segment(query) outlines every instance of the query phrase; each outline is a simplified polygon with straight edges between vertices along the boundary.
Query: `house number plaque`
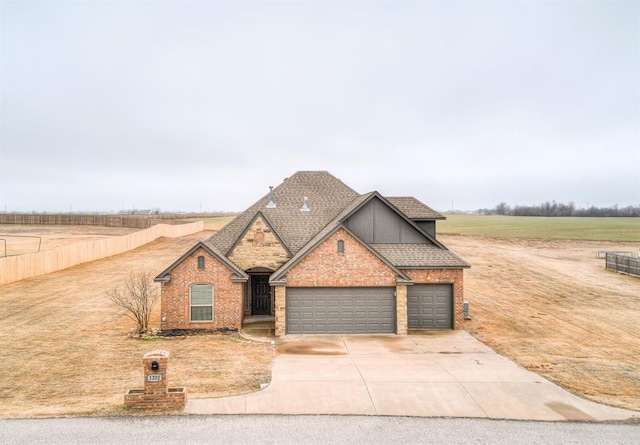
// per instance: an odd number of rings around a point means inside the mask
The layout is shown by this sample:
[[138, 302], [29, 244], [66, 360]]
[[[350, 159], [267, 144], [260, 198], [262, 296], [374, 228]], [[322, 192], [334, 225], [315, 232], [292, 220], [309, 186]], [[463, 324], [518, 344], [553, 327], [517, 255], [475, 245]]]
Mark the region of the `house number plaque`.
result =
[[155, 382], [162, 381], [162, 374], [150, 374], [148, 375], [147, 376], [147, 381], [150, 382]]

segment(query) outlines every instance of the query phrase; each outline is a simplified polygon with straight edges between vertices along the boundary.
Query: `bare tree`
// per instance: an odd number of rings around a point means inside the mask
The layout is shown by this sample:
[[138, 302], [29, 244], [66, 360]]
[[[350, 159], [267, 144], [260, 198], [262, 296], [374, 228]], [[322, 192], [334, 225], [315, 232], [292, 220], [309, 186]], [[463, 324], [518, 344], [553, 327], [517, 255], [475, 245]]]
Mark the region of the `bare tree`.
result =
[[160, 297], [158, 290], [153, 284], [151, 272], [142, 270], [144, 271], [130, 272], [125, 279], [124, 288], [114, 288], [106, 292], [108, 298], [126, 311], [127, 316], [137, 323], [137, 333], [144, 333], [148, 331], [148, 327], [152, 311]]

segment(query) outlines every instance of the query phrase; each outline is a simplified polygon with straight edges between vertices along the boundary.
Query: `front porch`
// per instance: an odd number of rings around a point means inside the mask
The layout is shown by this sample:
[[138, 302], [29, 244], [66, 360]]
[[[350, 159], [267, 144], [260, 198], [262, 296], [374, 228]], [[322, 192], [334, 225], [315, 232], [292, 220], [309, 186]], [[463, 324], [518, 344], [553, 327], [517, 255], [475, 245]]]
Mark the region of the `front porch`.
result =
[[259, 341], [271, 341], [275, 340], [275, 317], [270, 315], [254, 315], [244, 317], [242, 328], [240, 332], [243, 337]]

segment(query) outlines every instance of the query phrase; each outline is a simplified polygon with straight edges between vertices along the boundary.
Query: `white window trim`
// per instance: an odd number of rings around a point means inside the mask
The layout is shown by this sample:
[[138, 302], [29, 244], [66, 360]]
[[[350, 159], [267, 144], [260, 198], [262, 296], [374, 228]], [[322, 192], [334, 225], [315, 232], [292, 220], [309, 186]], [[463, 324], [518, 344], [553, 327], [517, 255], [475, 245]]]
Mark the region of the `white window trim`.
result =
[[[214, 321], [214, 286], [209, 283], [192, 283], [189, 287], [189, 321], [196, 323], [209, 323]], [[192, 295], [192, 288], [197, 285], [206, 285], [211, 287], [211, 304], [203, 305], [201, 304], [197, 305], [193, 305], [191, 299]], [[192, 307], [208, 307], [211, 307], [211, 320], [192, 320]]]

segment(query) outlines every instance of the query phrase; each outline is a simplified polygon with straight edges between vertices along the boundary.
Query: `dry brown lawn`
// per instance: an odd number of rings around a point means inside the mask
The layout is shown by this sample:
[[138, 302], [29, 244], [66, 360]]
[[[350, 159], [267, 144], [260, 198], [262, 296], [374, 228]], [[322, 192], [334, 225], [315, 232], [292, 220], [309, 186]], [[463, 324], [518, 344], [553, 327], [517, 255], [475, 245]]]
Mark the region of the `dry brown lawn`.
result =
[[[0, 286], [0, 417], [24, 417], [123, 413], [123, 396], [128, 389], [141, 388], [143, 384], [142, 356], [152, 349], [167, 349], [170, 353], [169, 386], [186, 386], [191, 396], [223, 396], [254, 391], [269, 380], [275, 351], [272, 345], [242, 339], [236, 334], [226, 334], [154, 339], [130, 339], [127, 334], [134, 325], [105, 295], [105, 291], [121, 284], [128, 271], [143, 267], [158, 274], [198, 241], [208, 237], [212, 232], [202, 232], [195, 235], [174, 239], [161, 239], [130, 252], [47, 275]], [[159, 305], [154, 312], [152, 325], [159, 326]], [[79, 242], [87, 239], [76, 235], [66, 238], [66, 242]], [[58, 238], [65, 239], [64, 230], [57, 227]]]
[[618, 250], [637, 251], [638, 243], [510, 239], [457, 236], [439, 236], [441, 240], [453, 251], [472, 264], [472, 268], [465, 272], [465, 299], [470, 302], [472, 321], [465, 322], [465, 328], [486, 344], [525, 368], [540, 374], [570, 391], [596, 401], [614, 406], [640, 410], [640, 278], [621, 275], [604, 269], [604, 259], [595, 259], [595, 250]]
[[[244, 340], [234, 334], [155, 339], [129, 339], [128, 332], [134, 325], [105, 296], [105, 290], [121, 285], [128, 270], [144, 267], [158, 274], [195, 243], [213, 233], [207, 231], [177, 239], [161, 239], [128, 253], [0, 287], [0, 417], [19, 417], [122, 413], [123, 394], [129, 389], [142, 387], [142, 354], [154, 349], [168, 349], [170, 353], [170, 386], [188, 386], [189, 397], [222, 396], [258, 390], [260, 384], [268, 382], [275, 351], [272, 345]], [[552, 241], [461, 236], [439, 236], [449, 248], [473, 265], [465, 274], [465, 298], [470, 302], [472, 320], [465, 322], [465, 328], [488, 345], [528, 369], [538, 373], [579, 395], [610, 405], [640, 410], [640, 279], [604, 270], [604, 260], [595, 258], [595, 250], [637, 250], [637, 244], [583, 241]], [[75, 227], [65, 236], [65, 227], [43, 231], [60, 245], [93, 237], [120, 235], [119, 230], [94, 228], [85, 237]], [[159, 310], [155, 310], [153, 325], [159, 325]], [[207, 229], [218, 229], [219, 225], [207, 225]]]
[[[67, 246], [71, 243], [95, 241], [105, 238], [124, 235], [137, 231], [139, 229], [110, 227], [88, 226], [61, 226], [0, 224], [0, 239], [6, 240], [6, 256], [19, 255], [44, 251], [52, 250]], [[0, 241], [0, 257], [5, 256], [5, 243]]]

